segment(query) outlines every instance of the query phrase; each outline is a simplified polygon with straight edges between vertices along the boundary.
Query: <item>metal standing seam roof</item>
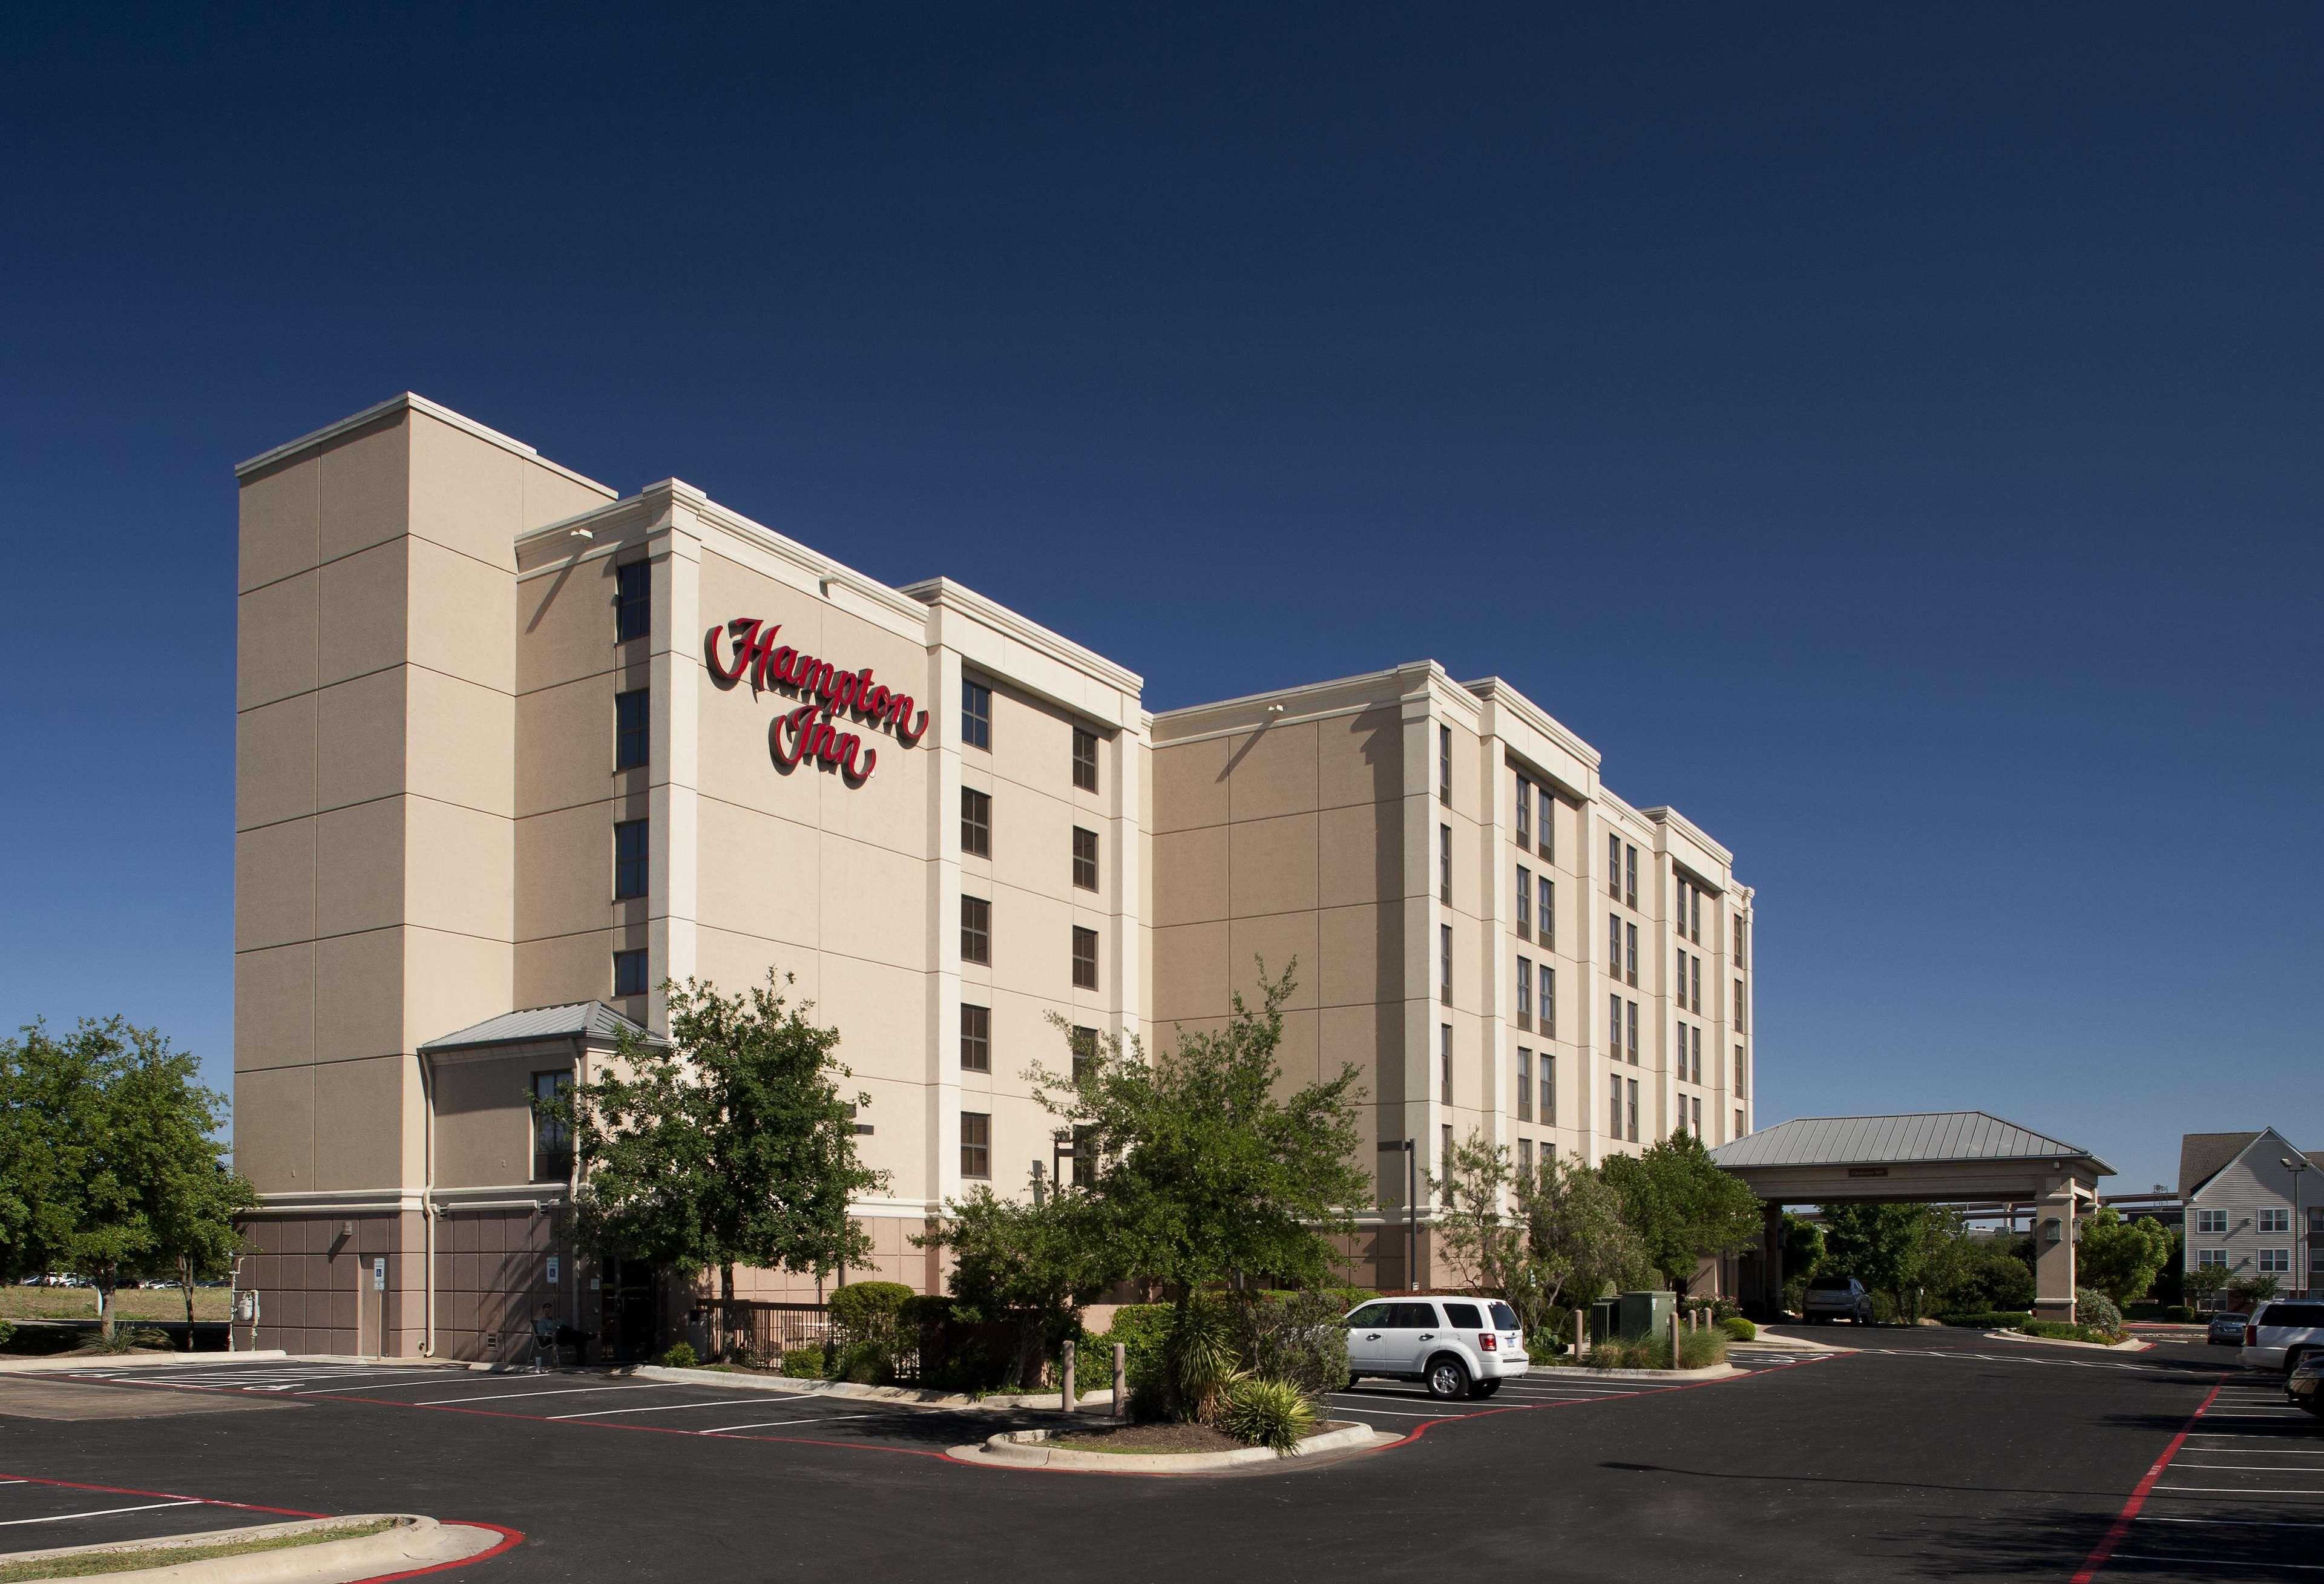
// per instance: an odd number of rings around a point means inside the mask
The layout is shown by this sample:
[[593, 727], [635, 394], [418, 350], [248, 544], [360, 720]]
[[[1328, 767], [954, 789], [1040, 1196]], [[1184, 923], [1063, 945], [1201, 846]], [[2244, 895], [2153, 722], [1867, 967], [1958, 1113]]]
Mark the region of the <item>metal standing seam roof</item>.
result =
[[420, 1045], [422, 1053], [558, 1038], [585, 1037], [613, 1045], [624, 1032], [636, 1039], [653, 1044], [665, 1043], [602, 1002], [594, 1000], [509, 1012]]
[[1708, 1152], [1715, 1164], [1730, 1168], [2029, 1159], [2044, 1156], [2090, 1160], [2102, 1174], [2112, 1174], [2112, 1168], [2086, 1150], [1978, 1110], [1882, 1116], [1797, 1119], [1756, 1132]]

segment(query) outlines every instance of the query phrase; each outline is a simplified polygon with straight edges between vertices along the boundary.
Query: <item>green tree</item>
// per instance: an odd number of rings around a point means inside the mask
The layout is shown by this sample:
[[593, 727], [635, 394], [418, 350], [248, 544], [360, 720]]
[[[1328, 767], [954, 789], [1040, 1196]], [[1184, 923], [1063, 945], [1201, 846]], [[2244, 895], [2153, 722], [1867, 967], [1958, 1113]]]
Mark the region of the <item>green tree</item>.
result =
[[115, 1329], [114, 1293], [122, 1279], [152, 1268], [217, 1267], [232, 1254], [234, 1216], [254, 1201], [248, 1183], [226, 1167], [227, 1147], [219, 1136], [228, 1110], [225, 1098], [198, 1083], [198, 1061], [157, 1032], [115, 1018], [81, 1020], [72, 1034], [59, 1039], [37, 1020], [0, 1045], [0, 1254], [11, 1276], [60, 1269], [86, 1276], [97, 1291], [103, 1334], [110, 1340]]
[[1822, 1228], [1817, 1223], [1786, 1211], [1783, 1215], [1783, 1276], [1785, 1283], [1807, 1280], [1813, 1275], [1826, 1257], [1826, 1243]]
[[1600, 1164], [1600, 1172], [1620, 1198], [1626, 1217], [1655, 1268], [1675, 1291], [1683, 1294], [1703, 1259], [1735, 1252], [1754, 1244], [1762, 1234], [1763, 1214], [1757, 1197], [1738, 1179], [1715, 1166], [1699, 1138], [1683, 1132], [1671, 1135], [1637, 1156], [1614, 1155]]
[[2079, 1285], [2101, 1292], [2120, 1306], [2144, 1297], [2171, 1257], [2173, 1241], [2168, 1229], [2152, 1218], [2126, 1221], [2114, 1206], [2102, 1206], [2079, 1224], [2076, 1260]]
[[1064, 1340], [1078, 1333], [1081, 1308], [1113, 1280], [1120, 1267], [1107, 1249], [1089, 1196], [1068, 1190], [1032, 1202], [1002, 1201], [981, 1185], [964, 1199], [948, 1202], [943, 1217], [914, 1243], [948, 1249], [954, 1258], [947, 1286], [958, 1303], [954, 1317], [965, 1322], [1007, 1322], [1017, 1328], [1017, 1349], [1006, 1381], [1012, 1387], [1041, 1381], [1047, 1359]]
[[2187, 1302], [2199, 1308], [2209, 1306], [2218, 1294], [2228, 1285], [2230, 1275], [2226, 1266], [2197, 1266], [2184, 1274], [2182, 1286]]
[[852, 1201], [886, 1185], [886, 1174], [863, 1166], [855, 1149], [854, 1109], [836, 1083], [852, 1074], [835, 1057], [840, 1031], [810, 1022], [811, 1003], [789, 1004], [771, 972], [765, 984], [729, 998], [705, 983], [667, 984], [669, 1036], [666, 1046], [625, 1036], [608, 1070], [537, 1108], [572, 1128], [583, 1172], [577, 1229], [585, 1245], [598, 1252], [655, 1261], [690, 1279], [708, 1268], [719, 1272], [721, 1308], [733, 1351], [734, 1267], [739, 1264], [820, 1275], [870, 1255], [869, 1239], [847, 1213]]
[[1854, 1275], [1869, 1289], [1887, 1294], [1899, 1309], [1918, 1317], [1925, 1292], [1941, 1293], [1960, 1280], [1967, 1267], [1965, 1238], [1955, 1217], [1937, 1205], [1853, 1202], [1823, 1206], [1827, 1267]]
[[1475, 1285], [1496, 1292], [1512, 1305], [1528, 1333], [1545, 1333], [1560, 1311], [1589, 1303], [1610, 1289], [1636, 1285], [1647, 1279], [1653, 1268], [1611, 1186], [1576, 1159], [1569, 1162], [1548, 1151], [1532, 1173], [1511, 1172], [1507, 1150], [1474, 1137], [1453, 1150], [1444, 1176], [1432, 1176], [1431, 1188], [1450, 1211], [1439, 1228], [1450, 1260]]

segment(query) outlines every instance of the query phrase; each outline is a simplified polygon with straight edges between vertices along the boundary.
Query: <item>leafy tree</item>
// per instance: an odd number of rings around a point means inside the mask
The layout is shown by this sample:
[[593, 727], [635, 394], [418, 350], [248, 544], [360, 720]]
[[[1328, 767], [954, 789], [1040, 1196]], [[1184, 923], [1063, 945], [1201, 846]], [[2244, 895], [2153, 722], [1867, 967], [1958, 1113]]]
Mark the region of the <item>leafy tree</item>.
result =
[[1508, 1151], [1476, 1136], [1452, 1151], [1444, 1175], [1432, 1178], [1432, 1189], [1452, 1211], [1439, 1228], [1448, 1256], [1472, 1284], [1501, 1294], [1530, 1333], [1545, 1331], [1560, 1311], [1589, 1303], [1610, 1289], [1642, 1284], [1653, 1268], [1638, 1239], [1625, 1219], [1621, 1199], [1603, 1179], [1575, 1159], [1570, 1162], [1547, 1152], [1532, 1173], [1510, 1173]]
[[1703, 1259], [1735, 1252], [1755, 1243], [1762, 1234], [1763, 1214], [1757, 1197], [1738, 1179], [1717, 1168], [1698, 1137], [1683, 1132], [1671, 1135], [1637, 1156], [1612, 1156], [1600, 1164], [1600, 1172], [1621, 1199], [1626, 1220], [1637, 1234], [1653, 1266], [1674, 1290], [1683, 1294]]
[[2198, 1307], [2209, 1306], [2218, 1294], [2228, 1285], [2230, 1278], [2228, 1270], [2224, 1266], [2200, 1266], [2183, 1274], [2182, 1287], [2187, 1302]]
[[103, 1333], [109, 1340], [115, 1331], [114, 1293], [122, 1278], [157, 1267], [208, 1273], [231, 1257], [234, 1216], [255, 1201], [249, 1183], [226, 1166], [226, 1147], [218, 1135], [227, 1113], [226, 1099], [198, 1083], [198, 1062], [157, 1032], [115, 1018], [82, 1020], [71, 1035], [58, 1039], [39, 1021], [0, 1045], [0, 1254], [9, 1276], [64, 1269], [88, 1277], [97, 1291]]
[[1967, 1239], [1963, 1257], [1953, 1281], [1939, 1289], [1947, 1309], [1957, 1312], [2014, 1312], [2030, 1309], [2036, 1293], [2034, 1273], [2011, 1245], [1993, 1239]]
[[1259, 1008], [1234, 995], [1228, 1026], [1216, 1031], [1179, 1032], [1176, 1049], [1149, 1062], [1139, 1042], [1110, 1036], [1077, 1041], [1072, 1078], [1037, 1065], [1025, 1074], [1047, 1109], [1076, 1127], [1076, 1148], [1090, 1152], [1090, 1235], [1102, 1240], [1112, 1272], [1159, 1280], [1183, 1303], [1184, 1294], [1237, 1273], [1270, 1275], [1290, 1285], [1317, 1286], [1330, 1275], [1335, 1253], [1328, 1237], [1352, 1227], [1348, 1207], [1370, 1197], [1372, 1178], [1351, 1163], [1358, 1147], [1356, 1067], [1277, 1098], [1283, 1006], [1295, 984], [1292, 969], [1268, 981], [1262, 972]]
[[1815, 1222], [1786, 1211], [1783, 1215], [1783, 1276], [1785, 1283], [1806, 1280], [1813, 1275], [1826, 1257], [1826, 1243], [1822, 1228]]
[[1886, 1294], [1900, 1308], [1917, 1315], [1923, 1291], [1932, 1286], [1941, 1291], [1946, 1279], [1957, 1275], [1956, 1252], [1960, 1238], [1957, 1222], [1939, 1207], [1923, 1204], [1849, 1202], [1822, 1206], [1827, 1252], [1826, 1266], [1854, 1275], [1870, 1289]]
[[2150, 1218], [2126, 1221], [2114, 1206], [2103, 1206], [2081, 1220], [2078, 1232], [2076, 1264], [2080, 1285], [2101, 1292], [2119, 1306], [2144, 1297], [2172, 1255], [2172, 1235], [2160, 1222]]
[[808, 1020], [811, 1003], [789, 1004], [771, 972], [766, 984], [731, 998], [699, 981], [667, 985], [670, 1038], [665, 1046], [624, 1036], [614, 1063], [601, 1075], [536, 1107], [572, 1128], [584, 1174], [577, 1221], [581, 1240], [595, 1251], [659, 1262], [689, 1278], [711, 1267], [719, 1273], [722, 1313], [732, 1317], [736, 1264], [823, 1275], [843, 1264], [869, 1258], [869, 1239], [847, 1214], [853, 1200], [886, 1185], [886, 1174], [863, 1166], [856, 1154], [853, 1111], [835, 1082], [852, 1074], [835, 1058], [840, 1032]]
[[2162, 1268], [2155, 1275], [2153, 1295], [2158, 1303], [2167, 1306], [2183, 1305], [2189, 1302], [2185, 1286], [2186, 1248], [2184, 1228], [2177, 1228], [2170, 1230], [2170, 1251]]
[[1114, 1279], [1119, 1267], [1106, 1248], [1089, 1196], [1070, 1191], [1054, 1193], [1037, 1202], [1002, 1201], [981, 1185], [966, 1198], [947, 1202], [944, 1217], [914, 1243], [949, 1249], [954, 1259], [947, 1284], [958, 1304], [954, 1317], [965, 1322], [1010, 1322], [1017, 1327], [1018, 1345], [1006, 1381], [1012, 1387], [1040, 1381], [1048, 1357], [1080, 1328], [1080, 1309]]
[[2226, 1290], [2241, 1300], [2247, 1310], [2280, 1295], [2281, 1285], [2276, 1275], [2246, 1272], [2234, 1276], [2225, 1284]]

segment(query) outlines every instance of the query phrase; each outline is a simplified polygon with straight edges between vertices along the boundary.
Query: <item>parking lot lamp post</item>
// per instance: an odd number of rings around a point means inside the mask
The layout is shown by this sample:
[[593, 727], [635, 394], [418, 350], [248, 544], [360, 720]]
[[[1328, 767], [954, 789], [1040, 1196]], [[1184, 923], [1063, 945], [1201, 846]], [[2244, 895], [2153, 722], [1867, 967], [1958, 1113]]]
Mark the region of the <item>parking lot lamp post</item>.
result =
[[2306, 1296], [2313, 1288], [2310, 1261], [2313, 1256], [2301, 1245], [2305, 1229], [2301, 1203], [2301, 1175], [2310, 1165], [2305, 1156], [2280, 1156], [2280, 1162], [2292, 1175], [2292, 1255], [2300, 1285], [2300, 1292]]

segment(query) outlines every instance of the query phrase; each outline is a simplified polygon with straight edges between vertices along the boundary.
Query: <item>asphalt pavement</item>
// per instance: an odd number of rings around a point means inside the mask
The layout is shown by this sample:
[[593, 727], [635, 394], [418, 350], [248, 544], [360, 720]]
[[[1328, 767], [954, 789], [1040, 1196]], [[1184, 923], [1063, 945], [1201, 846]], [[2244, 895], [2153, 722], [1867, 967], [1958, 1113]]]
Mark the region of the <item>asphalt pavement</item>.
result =
[[[1738, 1377], [1666, 1386], [1545, 1370], [1488, 1401], [1445, 1405], [1385, 1381], [1333, 1396], [1332, 1412], [1399, 1435], [1387, 1450], [1246, 1474], [1164, 1478], [971, 1467], [945, 1450], [1039, 1416], [982, 1414], [571, 1372], [537, 1376], [278, 1362], [42, 1382], [39, 1401], [0, 1381], [0, 1475], [29, 1518], [162, 1499], [189, 1504], [0, 1530], [0, 1545], [76, 1543], [110, 1524], [219, 1527], [203, 1499], [292, 1512], [415, 1511], [521, 1529], [528, 1543], [463, 1576], [500, 1579], [1010, 1579], [1056, 1566], [1132, 1582], [1254, 1567], [1297, 1581], [1467, 1566], [1524, 1579], [2318, 1579], [2324, 1570], [2323, 1432], [2222, 1349], [2171, 1342], [2131, 1356], [1991, 1341], [1975, 1332], [1833, 1328], [1806, 1334], [1854, 1353], [1757, 1352]], [[61, 1415], [52, 1400], [78, 1392], [103, 1411]], [[140, 1416], [121, 1404], [139, 1395], [171, 1405]]]

